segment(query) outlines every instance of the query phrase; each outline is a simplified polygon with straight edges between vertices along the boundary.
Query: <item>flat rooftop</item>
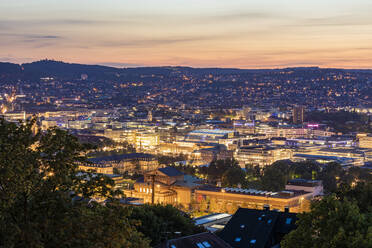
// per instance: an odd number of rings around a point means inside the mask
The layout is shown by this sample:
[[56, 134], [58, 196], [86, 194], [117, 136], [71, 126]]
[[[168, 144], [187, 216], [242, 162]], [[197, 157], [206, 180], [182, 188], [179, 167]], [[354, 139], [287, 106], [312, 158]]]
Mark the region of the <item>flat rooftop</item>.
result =
[[234, 133], [234, 131], [230, 130], [213, 129], [212, 129], [198, 129], [200, 130], [195, 130], [190, 132], [189, 135], [203, 134], [208, 135], [208, 134], [211, 135], [223, 135], [231, 133]]
[[215, 213], [217, 214], [213, 214], [204, 216], [197, 218], [194, 219], [196, 225], [202, 225], [207, 223], [212, 222], [223, 219], [231, 217], [232, 215], [225, 213]]
[[210, 186], [203, 186], [195, 190], [204, 191], [217, 192], [233, 194], [240, 195], [247, 195], [264, 197], [269, 198], [273, 198], [288, 199], [310, 193], [310, 192], [305, 191], [301, 190], [285, 190], [278, 192], [265, 191], [261, 190], [252, 189], [230, 188], [225, 188]]
[[311, 187], [320, 186], [322, 182], [319, 180], [314, 180], [298, 179], [292, 179], [287, 182], [287, 185], [302, 186], [307, 187]]

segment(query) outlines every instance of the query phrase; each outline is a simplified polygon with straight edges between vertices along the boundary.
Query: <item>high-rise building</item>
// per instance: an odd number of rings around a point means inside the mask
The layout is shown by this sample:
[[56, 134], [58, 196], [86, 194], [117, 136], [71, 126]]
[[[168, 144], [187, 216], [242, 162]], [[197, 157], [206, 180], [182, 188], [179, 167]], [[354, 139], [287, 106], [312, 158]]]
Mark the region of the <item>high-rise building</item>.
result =
[[148, 112], [147, 118], [148, 122], [152, 122], [153, 121], [153, 117], [152, 112], [150, 109]]
[[300, 106], [297, 106], [293, 108], [293, 123], [298, 124], [302, 124], [304, 121], [304, 111], [305, 113], [304, 107]]

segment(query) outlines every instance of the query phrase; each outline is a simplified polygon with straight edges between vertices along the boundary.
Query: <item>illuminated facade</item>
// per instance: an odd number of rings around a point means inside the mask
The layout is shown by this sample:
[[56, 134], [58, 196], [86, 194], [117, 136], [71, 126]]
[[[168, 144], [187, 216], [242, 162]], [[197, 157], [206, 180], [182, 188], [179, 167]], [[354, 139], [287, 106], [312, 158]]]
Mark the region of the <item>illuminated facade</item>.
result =
[[219, 139], [232, 138], [234, 135], [234, 131], [230, 130], [211, 129], [198, 129], [200, 130], [195, 130], [187, 134], [185, 138], [185, 141], [199, 142], [212, 143], [219, 143]]
[[372, 134], [358, 134], [359, 143], [359, 147], [362, 148], [372, 149]]
[[158, 161], [157, 161], [156, 157], [150, 154], [138, 153], [132, 153], [130, 154], [126, 154], [109, 156], [94, 158], [89, 159], [89, 161], [96, 165], [109, 166], [117, 169], [121, 173], [128, 172], [132, 172], [136, 171], [137, 172], [141, 171], [143, 172], [155, 169], [158, 165]]
[[133, 188], [123, 191], [127, 197], [143, 198], [144, 203], [151, 203], [154, 189], [154, 203], [169, 204], [180, 206], [186, 209], [193, 209], [202, 211], [234, 213], [239, 207], [258, 209], [262, 209], [266, 206], [270, 206], [271, 209], [277, 209], [282, 211], [286, 208], [290, 208], [292, 212], [297, 212], [308, 211], [309, 201], [314, 197], [321, 194], [323, 188], [320, 183], [314, 181], [312, 184], [306, 180], [306, 184], [296, 185], [297, 189], [289, 189], [279, 192], [270, 192], [251, 189], [229, 188], [223, 188], [203, 185], [201, 182], [190, 176], [184, 175], [174, 168], [168, 167], [146, 173], [143, 178], [136, 181]]
[[304, 107], [300, 106], [298, 106], [293, 108], [293, 123], [298, 124], [302, 124], [304, 121], [304, 111], [305, 113]]
[[242, 168], [245, 168], [245, 165], [249, 164], [250, 165], [257, 165], [261, 167], [266, 167], [264, 166], [270, 165], [276, 161], [280, 160], [291, 159], [292, 157], [292, 150], [285, 148], [276, 148], [265, 146], [251, 146], [249, 147], [241, 147], [236, 150], [234, 157], [239, 163]]
[[155, 133], [147, 132], [138, 132], [136, 136], [136, 141], [135, 145], [136, 147], [139, 151], [154, 150], [158, 147], [160, 143], [160, 139], [159, 134]]
[[113, 171], [113, 166], [109, 165], [101, 164], [95, 164], [89, 165], [91, 164], [86, 164], [84, 165], [79, 165], [79, 170], [86, 171], [91, 171], [89, 170], [96, 172], [94, 173], [105, 174], [114, 174]]
[[251, 189], [228, 188], [208, 187], [201, 187], [195, 190], [195, 198], [199, 208], [206, 209], [211, 212], [225, 212], [233, 214], [240, 207], [255, 209], [264, 209], [265, 206], [282, 211], [286, 208], [289, 208], [291, 212], [297, 212], [308, 211], [309, 202], [313, 197], [313, 193], [300, 190], [287, 190], [279, 192], [274, 192], [262, 191]]
[[143, 199], [144, 203], [152, 203], [152, 194], [153, 192], [152, 188], [153, 181], [155, 190], [154, 197], [154, 203], [169, 204], [181, 206], [184, 208], [189, 208], [192, 201], [192, 193], [195, 188], [199, 186], [196, 179], [190, 176], [185, 175], [174, 168], [170, 167], [165, 167], [144, 174], [144, 178], [137, 180], [135, 184], [133, 189], [129, 190], [124, 190], [125, 195], [128, 197], [132, 197], [139, 198]]

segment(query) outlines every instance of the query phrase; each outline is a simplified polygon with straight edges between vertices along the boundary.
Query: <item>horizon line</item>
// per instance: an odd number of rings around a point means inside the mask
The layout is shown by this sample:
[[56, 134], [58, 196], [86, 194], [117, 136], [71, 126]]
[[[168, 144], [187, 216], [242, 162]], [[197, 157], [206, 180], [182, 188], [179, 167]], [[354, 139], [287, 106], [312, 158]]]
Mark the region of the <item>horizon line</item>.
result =
[[[176, 67], [186, 68], [201, 69], [220, 69], [243, 70], [278, 70], [296, 68], [314, 68], [324, 69], [347, 70], [372, 70], [372, 67], [329, 67], [323, 67], [320, 65], [305, 65], [301, 64], [290, 66], [285, 67], [285, 66], [261, 66], [246, 68], [238, 67], [216, 66], [205, 66], [207, 67], [184, 65], [139, 65], [135, 64], [131, 65], [131, 63], [113, 62], [96, 62], [92, 63], [76, 62], [67, 62], [62, 60], [50, 59], [46, 58], [44, 59], [34, 60], [30, 62], [17, 63], [9, 61], [0, 61], [0, 63], [6, 63], [15, 64], [21, 66], [25, 64], [28, 64], [45, 61], [61, 62], [67, 64], [87, 65], [94, 66], [101, 66], [120, 69], [135, 68], [164, 68], [171, 67], [169, 68]], [[117, 64], [117, 66], [114, 65]], [[122, 64], [122, 66], [119, 65]]]

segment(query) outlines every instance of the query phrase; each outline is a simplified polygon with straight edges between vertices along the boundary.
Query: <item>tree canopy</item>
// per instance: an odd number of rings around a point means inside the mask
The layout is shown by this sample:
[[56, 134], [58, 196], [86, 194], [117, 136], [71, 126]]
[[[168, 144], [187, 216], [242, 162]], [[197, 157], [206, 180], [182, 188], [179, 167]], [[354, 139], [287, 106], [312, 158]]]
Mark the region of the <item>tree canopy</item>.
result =
[[196, 226], [190, 216], [174, 207], [170, 205], [162, 206], [164, 205], [145, 205], [141, 207], [131, 207], [131, 215], [128, 217], [134, 221], [138, 220], [142, 223], [137, 229], [147, 237], [151, 239], [151, 245], [153, 246], [157, 245], [166, 240], [189, 235], [205, 231], [203, 227]]
[[[114, 197], [121, 193], [113, 190], [113, 181], [106, 177], [95, 174], [78, 172], [78, 164], [86, 161], [82, 155], [86, 147], [80, 144], [76, 138], [61, 130], [53, 128], [43, 133], [35, 131], [35, 120], [31, 120], [24, 123], [10, 123], [0, 118], [0, 247], [139, 247], [148, 247], [149, 240], [136, 230], [137, 224], [128, 218], [131, 211], [116, 204]], [[111, 199], [110, 203], [105, 205], [94, 203], [93, 199]]]
[[372, 181], [372, 175], [367, 170], [358, 167], [344, 168], [338, 163], [330, 163], [322, 165], [312, 162], [293, 162], [286, 160], [278, 161], [269, 166], [265, 167], [262, 174], [259, 179], [261, 187], [266, 190], [275, 191], [283, 190], [288, 180], [298, 178], [318, 180], [322, 180], [325, 193], [336, 192], [339, 185], [344, 184], [354, 184], [357, 182], [365, 182]]
[[236, 160], [232, 159], [227, 159], [223, 160], [213, 160], [208, 167], [203, 167], [199, 168], [200, 175], [201, 174], [205, 174], [209, 181], [213, 182], [222, 181], [223, 174], [228, 170], [232, 168], [237, 168], [241, 169]]
[[298, 228], [287, 235], [281, 243], [282, 247], [287, 248], [305, 248], [309, 247], [320, 248], [340, 248], [348, 248], [361, 247], [365, 248], [372, 247], [372, 184], [359, 183], [354, 189], [346, 184], [340, 187], [337, 193], [325, 197], [321, 200], [312, 202], [311, 211], [307, 213], [299, 214]]

